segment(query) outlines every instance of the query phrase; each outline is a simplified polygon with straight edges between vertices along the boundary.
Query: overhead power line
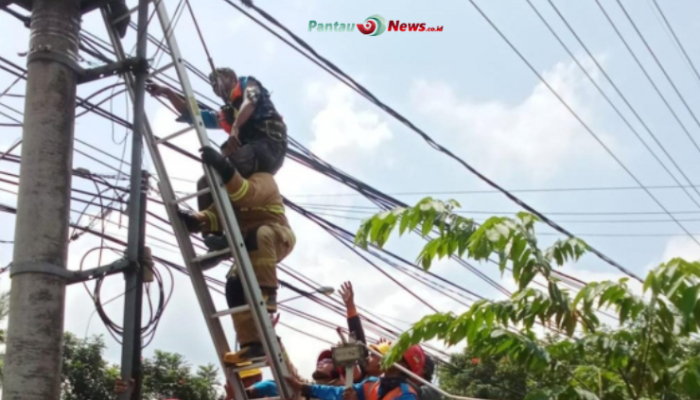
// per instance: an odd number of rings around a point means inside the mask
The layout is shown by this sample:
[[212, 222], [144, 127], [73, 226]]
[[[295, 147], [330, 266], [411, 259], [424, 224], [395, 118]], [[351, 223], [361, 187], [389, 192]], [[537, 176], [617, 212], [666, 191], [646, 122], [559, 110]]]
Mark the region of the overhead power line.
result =
[[[525, 0], [528, 4], [542, 22], [574, 61], [579, 68], [636, 137], [643, 145], [656, 161], [679, 187], [682, 187], [687, 196], [694, 204], [700, 208], [700, 204], [696, 198], [683, 185], [652, 149], [621, 111], [614, 103], [581, 63], [571, 50], [565, 43], [530, 0]], [[592, 60], [627, 106], [673, 165], [679, 172], [688, 184], [692, 185], [692, 182], [647, 124], [637, 111], [630, 103], [625, 95], [621, 92], [616, 84], [608, 74], [571, 26], [568, 21], [561, 13], [552, 0], [547, 0], [551, 6]], [[700, 192], [696, 186], [690, 186], [699, 197]], [[700, 148], [695, 141], [691, 138], [696, 149], [700, 154]]]
[[[598, 192], [629, 191], [639, 191], [644, 189], [636, 186], [611, 186], [607, 187], [594, 187], [546, 188], [538, 188], [508, 189], [511, 193], [535, 193]], [[448, 191], [436, 189], [432, 191], [387, 192], [388, 195], [395, 196], [411, 196], [415, 195], [434, 196], [438, 195], [481, 194], [502, 194], [497, 190], [452, 190]], [[289, 197], [299, 198], [304, 197], [351, 197], [364, 196], [360, 193], [312, 193], [310, 194], [302, 193], [286, 195]], [[652, 185], [645, 188], [652, 190], [677, 190], [685, 188], [700, 188], [700, 185]]]
[[195, 158], [196, 160], [196, 157]]
[[640, 30], [637, 25], [631, 17], [626, 8], [620, 0], [616, 0], [617, 3], [630, 23], [636, 33], [641, 40], [648, 51], [677, 95], [697, 126], [700, 127], [700, 122], [695, 113], [689, 105], [687, 101], [674, 82], [663, 65], [658, 58], [655, 52], [651, 47], [645, 37]]
[[[332, 63], [317, 53], [313, 48], [266, 12], [250, 2], [246, 4], [268, 21], [288, 34], [293, 40], [328, 67], [339, 75], [345, 78], [344, 83], [361, 91], [373, 103], [417, 133], [432, 147], [438, 151], [448, 156], [459, 163], [480, 179], [501, 192], [524, 209], [538, 216], [541, 220], [566, 236], [573, 238], [574, 235], [522, 200], [491, 180], [448, 149], [434, 141], [431, 137], [400, 114], [379, 100], [363, 86], [358, 83]], [[501, 36], [560, 101], [582, 125], [611, 155], [622, 166], [641, 188], [645, 186], [639, 180], [610, 150], [597, 136], [591, 129], [546, 81], [499, 29], [481, 10], [472, 0], [469, 1], [477, 10]], [[607, 263], [615, 267], [626, 274], [640, 281], [639, 277], [631, 271], [616, 262], [592, 246], [590, 251]], [[667, 211], [665, 207], [649, 190], [645, 189], [647, 193], [663, 210]], [[700, 242], [694, 238], [680, 222], [676, 222], [699, 246]], [[228, 0], [224, 0], [229, 4], [240, 9]], [[673, 217], [669, 212], [669, 216]]]

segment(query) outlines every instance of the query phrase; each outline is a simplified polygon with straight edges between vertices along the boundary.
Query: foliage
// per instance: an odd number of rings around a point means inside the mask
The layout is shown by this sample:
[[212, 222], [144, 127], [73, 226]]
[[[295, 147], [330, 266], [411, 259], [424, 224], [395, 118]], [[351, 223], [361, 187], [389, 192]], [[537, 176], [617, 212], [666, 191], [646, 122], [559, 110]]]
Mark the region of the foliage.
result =
[[497, 357], [481, 359], [469, 351], [463, 353], [451, 355], [449, 364], [445, 364], [438, 369], [438, 375], [441, 388], [446, 391], [456, 395], [488, 399], [511, 400], [523, 400], [526, 392], [535, 385], [528, 381], [528, 375], [524, 368], [515, 365], [504, 357]]
[[[114, 385], [120, 374], [118, 366], [110, 364], [103, 359], [105, 345], [102, 337], [92, 337], [88, 339], [80, 339], [66, 331], [64, 340], [62, 375], [63, 379], [61, 400], [86, 400], [115, 398]], [[142, 399], [149, 400], [175, 398], [191, 400], [217, 400], [218, 370], [212, 365], [200, 366], [194, 374], [182, 355], [156, 350], [153, 358], [145, 358], [142, 363], [144, 376], [142, 388]]]
[[[534, 229], [539, 218], [527, 213], [518, 213], [515, 218], [493, 217], [480, 225], [453, 212], [460, 205], [454, 201], [443, 202], [425, 198], [414, 207], [396, 209], [378, 214], [363, 222], [357, 234], [356, 244], [365, 247], [371, 244], [382, 247], [396, 229], [400, 235], [418, 229], [423, 237], [436, 232], [419, 254], [418, 259], [426, 270], [435, 259], [456, 256], [482, 261], [495, 257], [502, 274], [509, 270], [519, 290], [505, 301], [477, 301], [464, 314], [442, 313], [426, 316], [401, 336], [384, 361], [387, 365], [397, 360], [409, 345], [436, 338], [452, 345], [465, 341], [472, 352], [482, 357], [505, 357], [537, 377], [557, 377], [541, 389], [528, 393], [527, 399], [687, 399], [700, 397], [700, 354], [691, 350], [699, 346], [694, 336], [700, 327], [700, 263], [676, 258], [651, 270], [643, 284], [643, 297], [633, 293], [628, 284], [630, 278], [586, 284], [577, 294], [561, 287], [554, 268], [578, 261], [588, 250], [587, 243], [575, 238], [558, 240], [543, 251], [538, 245]], [[556, 341], [543, 341], [536, 333], [538, 324], [562, 334]], [[619, 322], [614, 327], [605, 326], [598, 317], [601, 309], [612, 311]], [[541, 290], [530, 285], [536, 277], [541, 278], [546, 289]]]
[[83, 340], [67, 331], [64, 335], [62, 373], [62, 400], [74, 400], [107, 399], [112, 397], [115, 380], [119, 374], [118, 367], [109, 364], [101, 357], [105, 347], [105, 343], [101, 337], [94, 337]]
[[145, 360], [143, 364], [144, 378], [143, 388], [144, 398], [152, 398], [156, 399], [167, 398], [173, 398], [193, 400], [215, 400], [217, 396], [218, 369], [213, 365], [200, 366], [194, 375], [182, 355], [156, 350], [153, 358]]

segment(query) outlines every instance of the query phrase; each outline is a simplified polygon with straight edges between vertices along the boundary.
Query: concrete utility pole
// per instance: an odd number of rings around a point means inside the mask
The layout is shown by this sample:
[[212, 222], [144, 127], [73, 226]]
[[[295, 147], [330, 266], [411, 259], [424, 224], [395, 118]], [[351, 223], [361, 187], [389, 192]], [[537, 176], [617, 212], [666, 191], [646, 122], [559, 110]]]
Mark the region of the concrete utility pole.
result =
[[69, 214], [76, 89], [77, 78], [76, 71], [80, 22], [80, 0], [34, 0], [31, 23], [30, 54], [28, 58], [28, 70], [18, 204], [13, 261], [9, 321], [2, 393], [5, 400], [38, 400], [59, 399], [66, 282], [51, 272], [57, 269], [65, 269], [67, 260]]

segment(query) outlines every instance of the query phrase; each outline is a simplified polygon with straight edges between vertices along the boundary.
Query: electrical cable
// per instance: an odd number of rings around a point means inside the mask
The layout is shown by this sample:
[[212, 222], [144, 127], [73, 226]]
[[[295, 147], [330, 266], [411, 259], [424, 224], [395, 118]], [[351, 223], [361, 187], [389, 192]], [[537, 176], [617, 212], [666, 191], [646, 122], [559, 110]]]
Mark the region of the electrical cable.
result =
[[669, 31], [673, 39], [673, 40], [680, 52], [687, 62], [690, 68], [699, 82], [700, 82], [700, 74], [696, 68], [695, 64], [689, 56], [686, 50], [666, 16], [656, 0], [651, 0], [662, 19], [665, 26]]
[[[435, 149], [449, 156], [489, 185], [500, 191], [510, 199], [520, 206], [536, 215], [543, 221], [559, 232], [571, 238], [575, 237], [571, 233], [512, 194], [482, 174], [462, 159], [453, 154], [450, 150], [440, 145], [424, 132], [398, 113], [381, 102], [366, 89], [344, 73], [333, 64], [315, 52], [309, 45], [264, 11], [252, 3], [252, 8], [271, 23], [284, 31], [299, 44], [329, 67], [345, 77], [374, 100], [372, 102], [417, 133]], [[592, 130], [551, 86], [517, 49], [500, 30], [483, 12], [474, 2], [469, 1], [486, 20], [520, 57], [560, 101], [592, 136], [609, 152], [637, 183], [641, 187], [645, 187], [639, 180], [609, 149]], [[607, 263], [638, 281], [642, 281], [637, 275], [614, 261], [590, 245], [590, 251]], [[647, 193], [663, 210], [667, 211], [665, 207], [649, 190], [645, 189]], [[676, 223], [700, 246], [700, 241], [693, 237], [681, 223]], [[224, 0], [231, 5], [228, 0]]]
[[188, 4], [189, 4], [189, 3], [188, 2]]
[[[580, 69], [621, 119], [659, 164], [676, 183], [679, 187], [683, 187], [683, 185], [655, 153], [629, 121], [603, 90], [557, 33], [534, 5], [531, 0], [525, 0], [538, 17], [574, 61]], [[692, 182], [663, 145], [634, 107], [629, 102], [626, 96], [620, 91], [618, 87], [588, 48], [572, 28], [568, 21], [561, 13], [552, 0], [548, 0], [550, 5], [584, 49], [588, 55], [624, 102], [654, 141], [696, 193], [700, 196], [700, 192], [697, 187], [692, 186]], [[683, 189], [688, 197], [696, 206], [700, 207], [698, 200], [693, 197], [689, 191], [684, 188]], [[695, 141], [692, 141], [699, 153], [700, 149]]]
[[627, 9], [620, 0], [616, 0], [617, 3], [622, 10], [627, 19], [651, 55], [657, 65], [660, 69], [688, 112], [699, 128], [700, 126], [700, 121], [687, 102], [684, 96], [683, 96], [663, 65], [660, 61], [644, 36], [641, 32], [637, 25], [628, 13]]

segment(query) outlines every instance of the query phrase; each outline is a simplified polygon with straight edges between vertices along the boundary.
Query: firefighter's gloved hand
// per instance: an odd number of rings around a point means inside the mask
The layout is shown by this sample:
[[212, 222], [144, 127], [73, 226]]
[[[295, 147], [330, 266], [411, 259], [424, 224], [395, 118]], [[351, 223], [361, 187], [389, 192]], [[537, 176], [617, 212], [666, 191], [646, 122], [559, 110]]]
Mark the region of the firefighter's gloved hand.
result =
[[224, 183], [226, 183], [232, 179], [235, 173], [235, 169], [228, 160], [211, 146], [204, 146], [200, 150], [204, 164], [208, 165], [215, 169], [220, 175]]
[[185, 224], [189, 232], [192, 233], [200, 232], [203, 224], [197, 219], [192, 211], [179, 209], [177, 211], [178, 215], [182, 220]]
[[126, 17], [115, 23], [115, 27], [120, 38], [124, 38], [131, 20], [131, 18], [128, 7], [125, 0], [111, 0], [107, 3], [108, 7], [107, 9], [109, 17], [112, 21], [116, 19], [126, 15]]

